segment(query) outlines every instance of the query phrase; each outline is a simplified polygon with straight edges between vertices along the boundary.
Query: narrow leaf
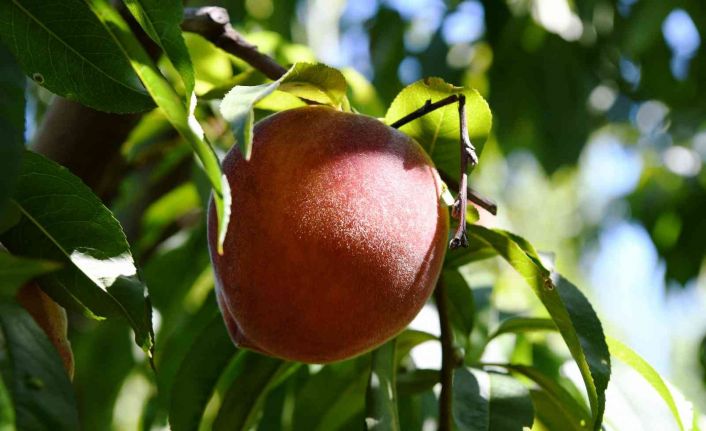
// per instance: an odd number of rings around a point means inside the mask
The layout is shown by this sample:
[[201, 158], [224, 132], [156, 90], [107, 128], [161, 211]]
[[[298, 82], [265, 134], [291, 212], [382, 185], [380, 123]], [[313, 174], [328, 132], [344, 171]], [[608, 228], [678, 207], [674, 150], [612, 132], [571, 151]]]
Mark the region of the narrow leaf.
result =
[[186, 355], [174, 379], [174, 383], [171, 390], [171, 400], [169, 410], [169, 422], [173, 431], [190, 431], [198, 428], [206, 405], [211, 397], [217, 382], [219, 378], [228, 364], [238, 352], [227, 332], [220, 312], [215, 312], [210, 322], [201, 333]]
[[[119, 223], [88, 187], [63, 167], [37, 154], [26, 151], [14, 200], [23, 217], [17, 225], [0, 236], [2, 243], [13, 253], [29, 257], [48, 259], [64, 264], [63, 269], [39, 278], [42, 289], [63, 306], [72, 308], [94, 318], [100, 318], [121, 316], [127, 319], [135, 332], [136, 343], [148, 352], [153, 344], [151, 322], [145, 297], [145, 287], [137, 277], [137, 271], [127, 241]], [[125, 285], [126, 280], [130, 280], [129, 286]]]
[[150, 109], [154, 104], [140, 83], [118, 45], [93, 12], [87, 3], [81, 0], [72, 0], [47, 2], [42, 0], [1, 0], [0, 5], [0, 39], [15, 56], [25, 73], [36, 82], [52, 92], [96, 109], [111, 112], [135, 112]]
[[4, 383], [2, 374], [0, 374], [0, 431], [15, 431], [15, 417], [14, 408], [10, 394]]
[[558, 329], [551, 319], [541, 318], [515, 317], [510, 317], [510, 318], [503, 320], [497, 328], [493, 331], [489, 337], [489, 340], [506, 333], [514, 333], [540, 331], [554, 331]]
[[[438, 78], [425, 78], [406, 87], [395, 97], [385, 116], [385, 123], [391, 124], [409, 114], [422, 107], [427, 101], [436, 102], [452, 95], [461, 94], [466, 95], [466, 104], [468, 131], [471, 142], [479, 154], [491, 130], [492, 117], [488, 104], [476, 90], [453, 86]], [[456, 102], [434, 111], [401, 127], [400, 130], [420, 143], [433, 160], [438, 169], [454, 175], [460, 170], [459, 152], [460, 148], [460, 131], [458, 109]]]
[[7, 217], [10, 209], [9, 200], [15, 188], [17, 177], [19, 173], [24, 145], [25, 101], [24, 93], [26, 78], [6, 48], [0, 44], [0, 135], [2, 139], [0, 146], [0, 202], [0, 219]]
[[181, 32], [180, 26], [183, 16], [183, 6], [181, 0], [125, 0], [125, 4], [135, 18], [151, 39], [160, 46], [171, 63], [179, 73], [184, 86], [187, 103], [190, 103], [195, 83], [194, 70], [188, 50]]
[[30, 259], [14, 256], [7, 252], [0, 249], [0, 297], [5, 296], [11, 296], [26, 282], [33, 278], [45, 273], [58, 269], [61, 266], [56, 263], [44, 260]]
[[684, 431], [685, 428], [675, 400], [669, 388], [656, 370], [640, 356], [630, 348], [615, 338], [607, 337], [606, 339], [612, 356], [618, 359], [628, 365], [636, 371], [654, 388], [670, 410], [681, 431]]
[[549, 397], [556, 410], [561, 411], [561, 416], [566, 418], [567, 422], [572, 424], [565, 429], [577, 430], [585, 430], [587, 424], [591, 421], [590, 413], [585, 405], [583, 400], [578, 400], [556, 380], [544, 374], [536, 368], [522, 365], [510, 365], [496, 364], [505, 368], [509, 371], [520, 374], [534, 381], [543, 391], [543, 395]]
[[551, 279], [549, 271], [543, 267], [536, 256], [532, 256], [520, 245], [515, 240], [519, 237], [509, 235], [502, 231], [489, 229], [476, 225], [468, 225], [469, 242], [481, 242], [490, 246], [522, 275], [546, 308], [560, 332], [580, 370], [588, 393], [593, 419], [592, 429], [600, 429], [605, 406], [605, 394], [610, 374], [610, 358], [600, 322], [590, 304], [578, 289], [562, 277], [555, 282]]
[[0, 373], [14, 404], [17, 429], [22, 430], [44, 429], [61, 431], [65, 430], [70, 431], [80, 429], [75, 399], [72, 386], [58, 353], [46, 336], [28, 313], [18, 305], [10, 302], [0, 302], [0, 352], [5, 352], [0, 357]]
[[366, 413], [365, 424], [367, 430], [396, 431], [400, 429], [397, 407], [396, 384], [396, 361], [395, 357], [396, 345], [396, 339], [392, 339], [372, 352], [372, 366], [366, 394]]
[[100, 19], [103, 26], [117, 42], [123, 54], [129, 61], [133, 68], [144, 84], [147, 90], [157, 104], [164, 112], [167, 119], [178, 132], [191, 146], [198, 157], [214, 191], [213, 196], [217, 211], [219, 223], [219, 237], [218, 250], [222, 253], [222, 244], [230, 217], [230, 193], [218, 159], [212, 147], [205, 137], [204, 131], [193, 114], [196, 100], [193, 96], [188, 107], [177, 94], [173, 88], [159, 72], [122, 17], [104, 0], [89, 0], [94, 12]]
[[279, 382], [282, 377], [286, 375], [298, 365], [247, 351], [241, 355], [238, 361], [238, 368], [234, 379], [230, 382], [213, 425], [214, 431], [248, 430], [252, 428], [259, 412], [261, 411], [265, 398], [270, 389]]

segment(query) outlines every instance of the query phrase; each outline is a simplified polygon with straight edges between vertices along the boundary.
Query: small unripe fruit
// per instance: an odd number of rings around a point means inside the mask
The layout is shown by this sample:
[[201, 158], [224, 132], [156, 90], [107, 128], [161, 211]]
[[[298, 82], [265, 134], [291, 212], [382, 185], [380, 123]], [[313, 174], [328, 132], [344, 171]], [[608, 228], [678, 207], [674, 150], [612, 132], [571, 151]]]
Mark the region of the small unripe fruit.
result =
[[235, 343], [275, 357], [313, 363], [323, 363], [345, 359], [370, 350], [399, 333], [414, 318], [432, 292], [440, 272], [448, 239], [448, 210], [440, 203], [441, 182], [432, 163], [420, 146], [409, 137], [371, 117], [343, 112], [320, 106], [285, 111], [266, 118], [255, 126], [251, 161], [245, 161], [238, 150], [230, 150], [222, 165], [232, 192], [232, 211], [222, 255], [217, 252], [217, 218], [212, 204], [209, 215], [209, 243], [216, 279], [216, 292], [224, 320]]

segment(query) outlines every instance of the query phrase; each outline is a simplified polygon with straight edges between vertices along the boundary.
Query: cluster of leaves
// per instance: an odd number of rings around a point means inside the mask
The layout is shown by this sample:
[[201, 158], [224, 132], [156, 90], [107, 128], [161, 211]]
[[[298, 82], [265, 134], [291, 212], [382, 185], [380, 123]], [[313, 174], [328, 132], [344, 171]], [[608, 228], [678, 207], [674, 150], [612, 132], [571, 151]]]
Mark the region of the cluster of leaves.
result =
[[[435, 335], [409, 329], [371, 354], [318, 368], [269, 358], [232, 346], [213, 297], [203, 213], [210, 195], [216, 200], [222, 239], [229, 219], [229, 193], [216, 154], [234, 143], [247, 156], [250, 152], [253, 121], [267, 113], [313, 102], [344, 110], [361, 110], [380, 104], [364, 94], [372, 88], [362, 77], [317, 64], [296, 63], [277, 81], [265, 82], [244, 63], [218, 51], [200, 39], [181, 36], [181, 1], [126, 0], [127, 8], [147, 35], [164, 51], [160, 72], [122, 16], [103, 0], [53, 2], [0, 0], [0, 39], [13, 56], [1, 50], [0, 131], [10, 139], [1, 149], [0, 215], [0, 267], [0, 429], [36, 429], [109, 429], [119, 394], [134, 382], [149, 381], [141, 411], [129, 411], [144, 430], [169, 423], [172, 429], [359, 429], [363, 423], [370, 429], [417, 429], [438, 415], [434, 388], [440, 381], [440, 370], [418, 369], [410, 357], [412, 347], [439, 340]], [[551, 273], [531, 244], [514, 234], [469, 224], [469, 248], [448, 253], [441, 279], [449, 298], [452, 341], [461, 358], [453, 372], [453, 420], [459, 430], [550, 429], [601, 429], [610, 370], [610, 354], [600, 322], [584, 295], [561, 275]], [[111, 210], [66, 168], [24, 148], [24, 74], [53, 93], [103, 111], [123, 113], [156, 109], [144, 116], [124, 145], [124, 155], [133, 168]], [[500, 257], [517, 271], [545, 308], [545, 317], [507, 316], [498, 323], [486, 318], [493, 309], [484, 289], [471, 286], [461, 272], [469, 263]], [[13, 298], [18, 287], [35, 278], [46, 293], [74, 314], [77, 373], [73, 387], [62, 369], [60, 359], [38, 327]], [[489, 343], [506, 333], [522, 335], [531, 331], [557, 331], [582, 376], [582, 390], [541, 360], [524, 363], [484, 363], [482, 359]], [[453, 86], [433, 77], [412, 84], [397, 94], [383, 118], [388, 124], [428, 101], [463, 92], [467, 97], [469, 133], [479, 152], [492, 127], [489, 107], [477, 91]], [[441, 171], [452, 174], [458, 171], [458, 112], [450, 105], [401, 127], [424, 147]], [[670, 393], [658, 375], [620, 343], [611, 342], [611, 353], [634, 364], [656, 387], [682, 424]], [[166, 179], [174, 180], [167, 191], [143, 206], [140, 191]], [[127, 239], [119, 220], [129, 220], [135, 207], [140, 210], [138, 234]], [[148, 360], [132, 356], [126, 321]], [[202, 72], [213, 64], [225, 64], [223, 77]], [[202, 169], [191, 169], [191, 152], [197, 156]], [[218, 110], [208, 102], [226, 94]], [[233, 133], [218, 133], [228, 122]]]

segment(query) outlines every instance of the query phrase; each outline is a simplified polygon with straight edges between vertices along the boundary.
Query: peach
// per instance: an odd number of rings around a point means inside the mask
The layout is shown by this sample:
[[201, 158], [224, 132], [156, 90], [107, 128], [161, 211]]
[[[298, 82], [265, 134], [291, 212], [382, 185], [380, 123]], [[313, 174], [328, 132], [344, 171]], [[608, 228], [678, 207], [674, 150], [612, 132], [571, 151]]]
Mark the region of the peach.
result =
[[211, 205], [209, 215], [209, 245], [215, 273], [218, 303], [234, 343], [274, 357], [312, 363], [325, 363], [345, 359], [368, 351], [401, 332], [420, 310], [432, 292], [439, 275], [448, 241], [448, 209], [440, 202], [441, 182], [429, 157], [415, 141], [374, 118], [318, 106], [285, 111], [266, 118], [255, 126], [251, 161], [245, 161], [237, 149], [230, 150], [222, 164], [232, 192], [232, 210], [222, 256], [216, 252], [217, 230], [215, 208]]

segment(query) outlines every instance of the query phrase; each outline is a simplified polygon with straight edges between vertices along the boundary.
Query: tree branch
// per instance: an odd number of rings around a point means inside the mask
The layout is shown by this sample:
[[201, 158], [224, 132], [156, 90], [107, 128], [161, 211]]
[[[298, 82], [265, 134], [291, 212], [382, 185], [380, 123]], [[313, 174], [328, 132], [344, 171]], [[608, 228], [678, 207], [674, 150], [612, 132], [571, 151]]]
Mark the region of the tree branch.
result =
[[221, 7], [208, 6], [199, 8], [185, 8], [181, 27], [183, 31], [199, 34], [223, 50], [240, 58], [273, 80], [279, 79], [287, 70], [272, 58], [258, 50], [256, 46], [249, 43], [232, 27], [227, 10]]
[[[467, 185], [467, 198], [476, 205], [484, 209], [493, 215], [497, 215], [497, 204], [491, 199], [484, 196], [471, 187]], [[444, 171], [438, 170], [440, 178], [452, 189], [459, 191], [459, 185], [457, 181]]]
[[441, 390], [439, 398], [439, 418], [438, 431], [450, 431], [453, 429], [452, 424], [452, 404], [453, 382], [453, 371], [456, 365], [456, 361], [448, 307], [448, 298], [446, 290], [446, 286], [442, 276], [440, 276], [434, 294], [436, 305], [438, 310], [441, 333], [442, 359], [442, 365], [440, 374]]

